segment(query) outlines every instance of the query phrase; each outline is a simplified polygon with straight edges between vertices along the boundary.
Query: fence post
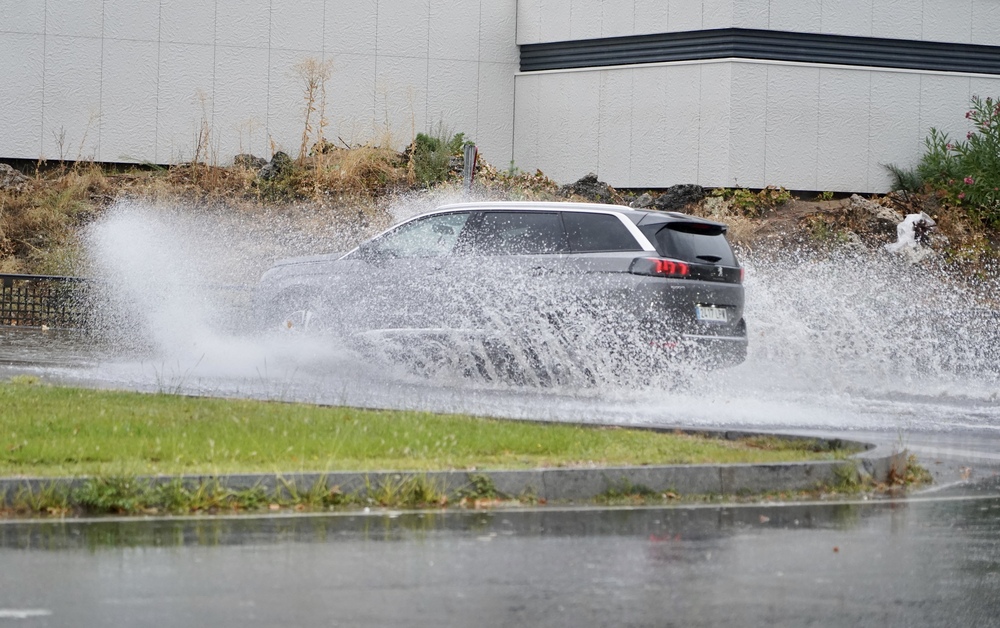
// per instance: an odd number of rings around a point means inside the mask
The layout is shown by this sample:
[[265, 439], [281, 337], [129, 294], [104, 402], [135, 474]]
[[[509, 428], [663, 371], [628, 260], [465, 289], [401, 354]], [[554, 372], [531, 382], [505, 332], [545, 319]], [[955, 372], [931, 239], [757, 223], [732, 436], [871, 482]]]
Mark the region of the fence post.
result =
[[478, 153], [478, 149], [476, 145], [468, 142], [464, 147], [463, 178], [465, 193], [470, 193], [475, 170]]

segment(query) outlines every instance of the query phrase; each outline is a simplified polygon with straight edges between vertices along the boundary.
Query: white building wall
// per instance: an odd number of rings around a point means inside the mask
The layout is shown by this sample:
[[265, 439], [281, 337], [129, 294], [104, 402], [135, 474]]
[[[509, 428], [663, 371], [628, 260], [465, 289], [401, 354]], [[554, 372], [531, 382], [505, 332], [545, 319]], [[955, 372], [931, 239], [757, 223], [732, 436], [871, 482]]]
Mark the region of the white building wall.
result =
[[964, 116], [972, 94], [1000, 96], [1000, 77], [729, 60], [554, 72], [518, 74], [514, 160], [523, 169], [539, 168], [562, 184], [592, 172], [616, 187], [661, 187], [693, 181], [705, 186], [754, 187], [779, 184], [789, 189], [855, 192], [885, 192], [891, 179], [884, 165], [914, 166], [924, 150], [924, 139], [933, 126], [961, 139], [969, 128]]
[[596, 38], [736, 27], [741, 28], [991, 45], [1000, 45], [1000, 3], [995, 0], [519, 0], [517, 14], [517, 44], [528, 44]]
[[476, 140], [487, 160], [541, 170], [563, 183], [592, 171], [619, 187], [661, 187], [679, 182], [756, 187], [775, 183], [789, 188], [846, 191], [884, 191], [889, 180], [882, 164], [914, 165], [932, 125], [961, 138], [967, 129], [963, 115], [972, 94], [1000, 96], [1000, 77], [740, 60], [726, 60], [519, 74], [516, 44], [733, 27], [1000, 45], [1000, 0], [295, 0], [0, 0], [0, 158], [175, 162], [192, 158], [202, 129], [210, 130], [207, 158], [226, 164], [238, 152], [298, 151], [303, 124], [303, 83], [294, 66], [309, 57], [334, 63], [327, 93], [327, 137], [354, 143], [391, 140], [397, 148], [441, 123]]
[[327, 85], [327, 137], [353, 143], [390, 139], [397, 148], [409, 143], [415, 133], [434, 130], [440, 122], [450, 132], [464, 132], [478, 143], [486, 158], [505, 165], [511, 158], [513, 127], [513, 79], [519, 59], [515, 41], [515, 0], [72, 0], [0, 0], [0, 158], [92, 159], [102, 161], [171, 163], [192, 158], [202, 129], [209, 129], [208, 158], [226, 164], [239, 151], [269, 156], [273, 147], [297, 154], [303, 127], [303, 81], [294, 67], [307, 58], [332, 61], [333, 75]]
[[[695, 182], [709, 187], [781, 185], [789, 189], [876, 192], [887, 191], [890, 179], [884, 164], [912, 167], [923, 153], [924, 141], [932, 126], [961, 138], [969, 128], [964, 116], [972, 95], [1000, 97], [1000, 76], [729, 59], [517, 74], [514, 161], [522, 169], [540, 168], [562, 184], [592, 171], [614, 186], [640, 188]], [[540, 43], [582, 38], [735, 27], [1000, 45], [1000, 3], [995, 0], [753, 0], [520, 0], [518, 18], [518, 43]], [[601, 25], [591, 18], [585, 34], [573, 24], [583, 23], [572, 15], [604, 16]]]

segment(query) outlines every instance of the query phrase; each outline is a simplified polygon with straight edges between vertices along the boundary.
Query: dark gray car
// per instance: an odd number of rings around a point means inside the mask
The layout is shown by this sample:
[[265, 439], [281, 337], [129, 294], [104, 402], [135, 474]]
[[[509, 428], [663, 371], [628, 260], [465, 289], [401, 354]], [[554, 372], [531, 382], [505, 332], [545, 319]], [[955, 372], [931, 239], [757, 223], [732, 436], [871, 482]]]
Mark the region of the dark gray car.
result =
[[743, 271], [725, 237], [726, 225], [681, 214], [630, 209], [622, 206], [573, 203], [488, 202], [447, 205], [402, 222], [345, 254], [288, 259], [276, 263], [261, 279], [258, 295], [270, 327], [294, 331], [315, 330], [343, 337], [371, 348], [391, 344], [393, 357], [423, 344], [421, 363], [435, 360], [425, 349], [428, 341], [442, 352], [462, 353], [467, 344], [479, 348], [463, 368], [492, 373], [509, 370], [514, 362], [511, 345], [519, 346], [524, 362], [537, 371], [546, 361], [567, 362], [586, 353], [601, 353], [609, 366], [669, 362], [682, 359], [713, 367], [738, 364], [745, 358], [747, 342], [744, 307]]

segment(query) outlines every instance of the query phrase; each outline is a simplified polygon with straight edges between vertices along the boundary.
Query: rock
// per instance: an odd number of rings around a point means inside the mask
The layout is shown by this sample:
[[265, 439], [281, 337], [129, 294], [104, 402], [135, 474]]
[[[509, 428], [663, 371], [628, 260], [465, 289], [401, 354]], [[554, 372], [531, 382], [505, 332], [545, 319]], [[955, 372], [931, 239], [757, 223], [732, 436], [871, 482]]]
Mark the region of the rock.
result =
[[21, 191], [26, 186], [30, 179], [7, 164], [0, 164], [0, 190], [9, 190], [17, 192]]
[[614, 203], [616, 194], [614, 189], [607, 184], [598, 180], [596, 174], [590, 173], [574, 183], [562, 186], [559, 190], [559, 194], [564, 197], [575, 196], [579, 196], [594, 201], [602, 203]]
[[896, 231], [896, 227], [903, 219], [903, 215], [892, 209], [855, 194], [850, 197], [847, 210], [867, 219], [872, 226], [873, 231], [891, 234]]
[[277, 151], [273, 156], [270, 162], [265, 165], [259, 170], [258, 175], [262, 180], [272, 180], [280, 178], [288, 174], [293, 169], [293, 162], [289, 155], [281, 151]]
[[268, 163], [266, 159], [249, 154], [237, 154], [233, 160], [233, 166], [246, 169], [258, 171], [264, 167]]
[[670, 187], [662, 194], [653, 200], [652, 205], [654, 208], [662, 211], [678, 211], [690, 205], [701, 201], [706, 195], [704, 189], [700, 185], [692, 184], [679, 184]]
[[643, 209], [651, 207], [653, 204], [653, 197], [648, 193], [644, 193], [635, 199], [630, 203], [630, 207], [638, 209]]

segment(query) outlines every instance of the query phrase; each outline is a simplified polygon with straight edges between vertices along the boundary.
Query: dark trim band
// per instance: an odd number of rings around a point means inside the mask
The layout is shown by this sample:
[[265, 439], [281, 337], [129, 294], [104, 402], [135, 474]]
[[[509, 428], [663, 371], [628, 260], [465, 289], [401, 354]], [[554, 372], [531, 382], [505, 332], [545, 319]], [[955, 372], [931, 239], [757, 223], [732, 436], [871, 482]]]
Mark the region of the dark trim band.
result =
[[970, 73], [1000, 74], [1000, 46], [948, 43], [733, 28], [721, 29], [520, 45], [520, 68], [521, 72], [682, 61], [736, 58]]

